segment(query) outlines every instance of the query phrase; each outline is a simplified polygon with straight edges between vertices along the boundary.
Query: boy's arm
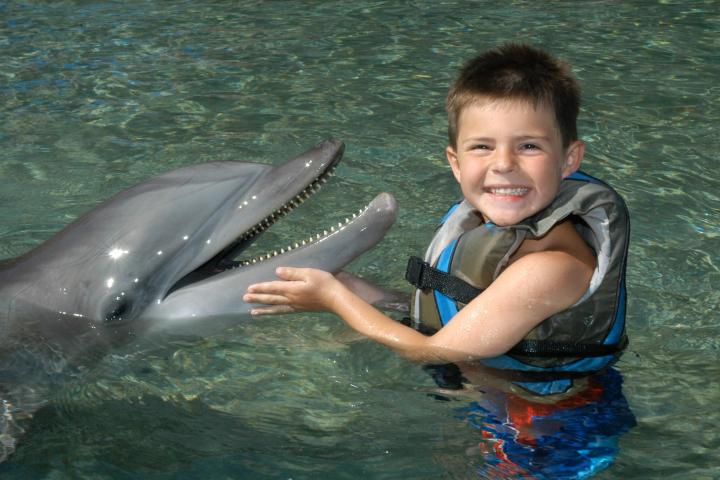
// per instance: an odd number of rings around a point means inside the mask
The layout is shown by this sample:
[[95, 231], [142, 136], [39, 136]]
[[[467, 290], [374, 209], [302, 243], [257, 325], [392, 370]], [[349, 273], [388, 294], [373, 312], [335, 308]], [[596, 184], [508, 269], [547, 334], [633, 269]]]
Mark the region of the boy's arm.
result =
[[407, 313], [409, 309], [410, 296], [407, 293], [390, 290], [380, 287], [364, 279], [347, 272], [342, 271], [334, 276], [346, 287], [368, 303], [378, 308], [385, 310], [389, 310]]
[[[387, 317], [349, 289], [329, 273], [312, 269], [278, 268], [278, 276], [285, 281], [269, 282], [250, 286], [244, 300], [251, 303], [262, 303], [282, 307], [285, 312], [304, 310], [325, 310], [334, 312], [345, 320], [355, 330], [393, 349], [411, 359], [427, 363], [459, 362], [500, 355], [519, 342], [529, 331], [546, 318], [574, 304], [586, 290], [592, 273], [591, 267], [566, 251], [544, 251], [528, 254], [512, 263], [486, 290], [458, 313], [449, 324], [432, 336], [426, 336]], [[253, 314], [276, 313], [275, 307], [253, 309]]]

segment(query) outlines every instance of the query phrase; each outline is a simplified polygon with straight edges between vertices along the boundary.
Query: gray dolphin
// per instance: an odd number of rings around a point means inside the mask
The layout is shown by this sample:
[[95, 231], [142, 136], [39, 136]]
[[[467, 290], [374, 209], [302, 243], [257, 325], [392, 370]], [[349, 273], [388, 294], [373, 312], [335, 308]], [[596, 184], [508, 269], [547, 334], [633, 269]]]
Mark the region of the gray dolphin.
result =
[[274, 278], [274, 269], [280, 265], [314, 267], [336, 272], [378, 242], [395, 220], [396, 204], [391, 194], [381, 193], [354, 218], [309, 241], [253, 261], [230, 262], [278, 218], [294, 208], [317, 189], [339, 162], [345, 146], [338, 140], [328, 140], [279, 166], [237, 162], [217, 162], [194, 165], [162, 174], [117, 194], [75, 221], [39, 247], [18, 258], [0, 264], [0, 363], [7, 344], [35, 341], [40, 338], [55, 344], [113, 343], [117, 339], [163, 329], [192, 329], [225, 317], [240, 318], [250, 310], [241, 297], [249, 284]]
[[8, 414], [8, 401], [19, 384], [67, 364], [82, 363], [138, 336], [162, 330], [201, 334], [240, 320], [251, 308], [241, 298], [249, 284], [274, 278], [274, 270], [279, 265], [314, 267], [336, 272], [378, 242], [395, 220], [396, 206], [393, 196], [383, 192], [351, 219], [316, 237], [262, 258], [238, 262], [233, 260], [273, 223], [313, 193], [339, 163], [345, 146], [338, 140], [328, 140], [279, 166], [237, 162], [218, 162], [193, 165], [162, 174], [117, 194], [75, 221], [39, 247], [21, 257], [0, 263], [0, 397]]

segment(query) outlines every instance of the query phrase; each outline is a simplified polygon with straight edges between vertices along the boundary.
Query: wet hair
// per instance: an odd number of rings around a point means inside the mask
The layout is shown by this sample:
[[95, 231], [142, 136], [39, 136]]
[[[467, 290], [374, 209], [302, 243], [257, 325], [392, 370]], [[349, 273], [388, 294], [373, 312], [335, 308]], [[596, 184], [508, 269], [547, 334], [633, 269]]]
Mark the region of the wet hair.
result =
[[448, 135], [450, 144], [453, 148], [457, 148], [458, 123], [460, 115], [467, 106], [486, 100], [517, 100], [530, 102], [536, 109], [540, 105], [545, 104], [553, 109], [562, 139], [565, 148], [578, 138], [576, 123], [580, 105], [580, 87], [567, 62], [554, 57], [541, 49], [523, 44], [508, 43], [494, 49], [489, 50], [470, 60], [463, 66], [458, 77], [450, 89], [446, 101], [446, 109], [448, 116]]

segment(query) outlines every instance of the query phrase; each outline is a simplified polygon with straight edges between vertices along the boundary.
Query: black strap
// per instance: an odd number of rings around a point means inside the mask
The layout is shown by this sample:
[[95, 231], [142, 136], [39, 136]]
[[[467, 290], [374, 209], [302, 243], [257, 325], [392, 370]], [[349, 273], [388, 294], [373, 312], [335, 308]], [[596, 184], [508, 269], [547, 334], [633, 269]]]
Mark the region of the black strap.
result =
[[408, 261], [405, 277], [410, 283], [421, 290], [425, 290], [429, 289], [436, 290], [455, 300], [467, 304], [483, 291], [459, 278], [435, 268], [418, 257], [412, 256]]
[[513, 347], [506, 353], [511, 354], [534, 357], [597, 357], [615, 354], [623, 350], [628, 345], [628, 340], [625, 335], [620, 342], [612, 344], [578, 343], [574, 342], [564, 342], [548, 340], [523, 340]]
[[[414, 286], [423, 290], [429, 289], [436, 290], [457, 301], [467, 304], [483, 291], [459, 278], [435, 268], [418, 257], [412, 256], [408, 262], [405, 278]], [[608, 344], [566, 342], [547, 340], [522, 340], [506, 353], [531, 357], [598, 357], [615, 354], [621, 351], [626, 347], [628, 342], [626, 335], [620, 343]]]

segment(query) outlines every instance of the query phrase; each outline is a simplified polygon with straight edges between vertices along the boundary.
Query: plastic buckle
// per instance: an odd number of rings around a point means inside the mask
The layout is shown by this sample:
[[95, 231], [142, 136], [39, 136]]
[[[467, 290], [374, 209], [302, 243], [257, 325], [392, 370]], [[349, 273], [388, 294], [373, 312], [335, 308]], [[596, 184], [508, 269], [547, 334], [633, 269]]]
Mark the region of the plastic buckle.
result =
[[411, 256], [408, 261], [405, 277], [407, 281], [416, 287], [422, 289], [428, 288], [424, 285], [425, 267], [429, 265], [420, 258], [415, 256]]

